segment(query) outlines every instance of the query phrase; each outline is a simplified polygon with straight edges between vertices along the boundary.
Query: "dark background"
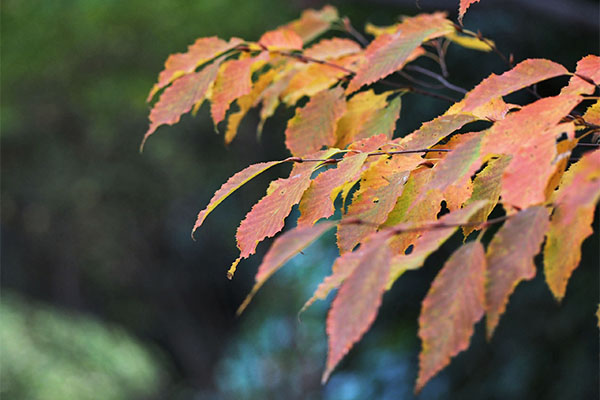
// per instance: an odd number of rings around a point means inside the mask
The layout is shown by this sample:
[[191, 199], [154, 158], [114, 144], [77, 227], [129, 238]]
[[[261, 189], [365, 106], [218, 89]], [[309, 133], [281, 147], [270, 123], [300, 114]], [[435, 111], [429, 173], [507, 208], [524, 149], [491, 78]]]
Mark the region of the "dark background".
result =
[[[256, 266], [269, 243], [260, 245], [258, 256], [241, 264], [233, 282], [224, 273], [237, 254], [234, 237], [237, 225], [254, 202], [263, 195], [268, 181], [286, 172], [284, 165], [260, 177], [226, 201], [210, 216], [192, 242], [189, 234], [197, 213], [229, 176], [251, 163], [287, 157], [282, 134], [291, 111], [280, 108], [258, 142], [255, 135], [256, 113], [245, 118], [238, 138], [227, 149], [213, 129], [206, 104], [195, 118], [186, 115], [177, 126], [160, 128], [140, 155], [137, 149], [148, 124], [145, 98], [169, 54], [181, 51], [200, 36], [241, 37], [254, 41], [264, 32], [297, 17], [303, 8], [322, 6], [318, 1], [105, 0], [35, 1], [7, 0], [2, 2], [1, 106], [1, 267], [2, 297], [0, 335], [2, 342], [0, 396], [17, 399], [206, 399], [323, 398], [328, 399], [411, 398], [418, 365], [417, 320], [421, 302], [431, 281], [452, 248], [452, 241], [429, 259], [422, 270], [405, 275], [387, 295], [375, 326], [345, 359], [324, 388], [319, 383], [326, 356], [325, 321], [326, 303], [320, 302], [297, 320], [296, 313], [328, 270], [335, 255], [334, 237], [326, 237], [294, 260], [267, 285], [240, 319], [233, 313], [251, 287]], [[519, 285], [490, 344], [479, 323], [470, 348], [427, 385], [420, 398], [526, 399], [598, 398], [598, 332], [594, 315], [599, 301], [599, 245], [597, 219], [593, 236], [584, 243], [582, 265], [575, 271], [562, 304], [557, 304], [545, 286], [541, 270], [535, 280]], [[561, 63], [571, 70], [582, 56], [599, 52], [598, 5], [596, 1], [483, 0], [466, 14], [465, 26], [495, 40], [501, 51], [513, 53], [516, 61], [542, 56]], [[360, 28], [367, 22], [392, 24], [397, 16], [443, 8], [455, 19], [458, 0], [420, 1], [385, 0], [332, 2]], [[496, 55], [451, 47], [447, 58], [451, 81], [469, 89], [491, 72], [502, 73], [506, 67]], [[397, 133], [407, 133], [445, 110], [448, 102], [406, 94]], [[539, 86], [542, 95], [555, 94], [564, 80], [556, 79]]]

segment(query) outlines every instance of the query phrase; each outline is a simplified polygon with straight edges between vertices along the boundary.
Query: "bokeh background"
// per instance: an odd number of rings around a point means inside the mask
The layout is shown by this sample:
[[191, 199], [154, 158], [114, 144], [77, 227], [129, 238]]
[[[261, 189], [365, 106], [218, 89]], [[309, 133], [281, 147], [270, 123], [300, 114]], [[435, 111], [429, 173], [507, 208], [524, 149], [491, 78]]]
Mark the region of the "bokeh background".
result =
[[[287, 157], [282, 134], [291, 111], [280, 108], [260, 140], [255, 139], [256, 113], [245, 118], [238, 137], [227, 149], [213, 129], [206, 106], [174, 127], [164, 127], [151, 137], [143, 154], [138, 152], [150, 109], [144, 100], [169, 54], [183, 50], [199, 36], [258, 38], [261, 33], [297, 17], [303, 8], [323, 6], [320, 1], [143, 0], [3, 0], [1, 11], [1, 217], [0, 396], [4, 399], [410, 399], [418, 365], [417, 319], [422, 298], [453, 245], [452, 241], [430, 258], [423, 269], [403, 277], [385, 297], [383, 307], [373, 328], [347, 357], [324, 387], [319, 382], [326, 356], [325, 319], [327, 301], [316, 305], [298, 320], [296, 313], [328, 271], [335, 254], [334, 237], [327, 237], [293, 260], [267, 284], [243, 316], [236, 319], [235, 310], [251, 287], [252, 277], [268, 243], [260, 246], [258, 255], [241, 265], [233, 282], [225, 279], [225, 270], [237, 255], [234, 239], [237, 224], [264, 191], [269, 180], [286, 172], [284, 165], [260, 177], [226, 201], [211, 215], [193, 242], [189, 234], [197, 213], [229, 176], [253, 162]], [[479, 323], [470, 348], [427, 385], [419, 398], [526, 399], [599, 398], [598, 328], [594, 314], [599, 301], [599, 244], [597, 219], [593, 236], [584, 243], [582, 265], [575, 271], [563, 304], [556, 304], [544, 284], [542, 274], [518, 287], [493, 339], [488, 344]], [[592, 0], [485, 0], [473, 6], [464, 20], [467, 27], [494, 39], [502, 51], [513, 53], [516, 61], [532, 57], [550, 58], [572, 69], [581, 56], [599, 52], [598, 2]], [[398, 15], [443, 9], [455, 19], [458, 0], [354, 0], [331, 2], [359, 28], [366, 22], [391, 24]], [[491, 72], [501, 73], [505, 68], [497, 56], [451, 47], [447, 59], [452, 81], [469, 89]], [[446, 109], [445, 101], [406, 95], [397, 132], [407, 133]], [[541, 94], [554, 94], [565, 80], [556, 79], [539, 86]]]

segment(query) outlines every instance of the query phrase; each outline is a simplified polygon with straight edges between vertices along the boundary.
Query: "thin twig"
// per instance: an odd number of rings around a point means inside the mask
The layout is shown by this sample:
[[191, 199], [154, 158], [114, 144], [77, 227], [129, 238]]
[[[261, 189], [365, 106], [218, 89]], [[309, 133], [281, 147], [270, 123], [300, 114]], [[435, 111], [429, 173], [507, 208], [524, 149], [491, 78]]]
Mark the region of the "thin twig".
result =
[[[409, 150], [385, 151], [373, 152], [367, 153], [367, 157], [376, 156], [387, 155], [410, 154], [420, 153], [439, 152], [450, 152], [450, 149], [413, 149]], [[336, 158], [316, 159], [296, 157], [289, 157], [283, 161], [290, 162], [300, 163], [309, 162], [320, 162], [324, 164], [335, 164], [343, 160], [342, 158]], [[349, 150], [348, 152], [359, 153], [363, 153], [358, 150]]]
[[464, 94], [466, 94], [468, 91], [465, 89], [455, 85], [449, 82], [443, 77], [436, 73], [427, 69], [414, 65], [405, 66], [405, 69], [415, 71], [435, 79], [447, 88], [454, 91]]
[[343, 17], [342, 22], [343, 26], [347, 33], [348, 33], [358, 41], [363, 47], [367, 47], [369, 45], [369, 41], [359, 32], [352, 26], [348, 17]]
[[[300, 53], [296, 53], [278, 50], [268, 50], [275, 54], [296, 59], [302, 62], [309, 63], [315, 63], [324, 65], [341, 70], [352, 76], [356, 75], [356, 72], [340, 65], [323, 60], [308, 57]], [[431, 92], [408, 85], [400, 84], [383, 79], [379, 81], [379, 82], [388, 86], [401, 89], [418, 94], [443, 100], [453, 102], [457, 102], [457, 100], [448, 96]], [[239, 46], [238, 49], [245, 52], [255, 51], [247, 46]]]
[[[461, 223], [454, 223], [436, 222], [425, 224], [418, 226], [406, 226], [406, 224], [402, 224], [401, 226], [391, 227], [385, 227], [380, 230], [387, 231], [393, 235], [403, 233], [427, 230], [442, 229], [470, 226], [475, 226], [483, 228], [502, 222], [510, 218], [516, 214], [511, 214], [483, 221], [469, 221]], [[381, 224], [363, 220], [356, 218], [347, 218], [349, 219], [339, 221], [340, 224], [359, 225], [363, 225], [375, 227], [380, 227]]]
[[425, 87], [432, 89], [440, 89], [444, 87], [444, 85], [440, 84], [432, 84], [418, 79], [413, 77], [407, 73], [401, 70], [397, 72], [400, 76], [401, 76], [409, 81], [419, 85]]

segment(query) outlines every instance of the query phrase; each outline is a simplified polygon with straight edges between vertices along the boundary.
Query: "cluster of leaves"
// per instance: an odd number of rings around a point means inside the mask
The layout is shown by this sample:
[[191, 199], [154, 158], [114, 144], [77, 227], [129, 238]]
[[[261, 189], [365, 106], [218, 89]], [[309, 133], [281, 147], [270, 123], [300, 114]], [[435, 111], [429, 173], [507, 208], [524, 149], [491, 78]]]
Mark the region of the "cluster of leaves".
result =
[[[264, 282], [290, 259], [330, 229], [336, 228], [340, 254], [332, 269], [303, 308], [339, 289], [326, 318], [329, 349], [323, 381], [373, 323], [384, 294], [406, 271], [419, 269], [427, 258], [460, 228], [465, 241], [446, 261], [423, 302], [418, 329], [422, 344], [417, 392], [458, 353], [467, 348], [475, 325], [485, 314], [488, 338], [492, 334], [517, 284], [537, 274], [533, 258], [543, 250], [544, 272], [549, 288], [558, 300], [563, 299], [569, 278], [581, 259], [580, 244], [590, 235], [595, 206], [600, 197], [600, 152], [592, 147], [576, 163], [570, 158], [573, 150], [600, 130], [600, 101], [594, 96], [600, 82], [600, 57], [592, 55], [581, 58], [574, 73], [547, 59], [527, 59], [516, 65], [504, 58], [510, 68], [501, 75], [490, 75], [445, 112], [404, 137], [393, 138], [403, 93], [435, 94], [387, 80], [386, 76], [417, 70], [460, 92], [442, 75], [409, 64], [421, 56], [436, 57], [444, 70], [440, 51], [451, 42], [477, 50], [498, 52], [493, 42], [450, 22], [444, 13], [421, 14], [387, 27], [367, 26], [366, 31], [376, 37], [369, 43], [332, 6], [318, 10], [306, 10], [299, 19], [263, 35], [256, 43], [235, 38], [225, 41], [215, 37], [198, 39], [185, 53], [170, 55], [149, 98], [164, 90], [152, 109], [145, 141], [161, 124], [175, 124], [183, 114], [196, 109], [208, 98], [215, 126], [226, 120], [225, 143], [231, 142], [245, 113], [261, 104], [259, 130], [280, 104], [296, 109], [285, 130], [285, 143], [292, 156], [284, 160], [256, 163], [232, 176], [214, 195], [207, 207], [198, 214], [194, 232], [216, 206], [248, 181], [277, 164], [294, 163], [290, 176], [272, 181], [265, 196], [256, 203], [239, 226], [236, 237], [240, 255], [228, 272], [231, 278], [239, 261], [252, 255], [261, 241], [280, 232], [293, 207], [299, 203], [298, 225], [277, 238], [260, 265], [253, 290], [240, 308], [240, 313]], [[541, 81], [567, 74], [571, 79], [558, 95], [523, 105], [505, 103], [503, 96], [527, 88]], [[349, 37], [314, 40], [333, 28], [344, 30]], [[501, 227], [494, 233], [486, 249], [481, 239], [490, 226], [501, 223]], [[332, 221], [338, 197], [342, 204], [342, 219]], [[488, 127], [474, 132], [469, 123], [485, 121]], [[373, 83], [391, 86], [391, 90], [376, 93]], [[459, 21], [472, 1], [461, 1]], [[307, 97], [309, 101], [297, 108], [298, 100]], [[488, 219], [493, 211], [501, 217]], [[227, 112], [234, 101], [238, 108]]]

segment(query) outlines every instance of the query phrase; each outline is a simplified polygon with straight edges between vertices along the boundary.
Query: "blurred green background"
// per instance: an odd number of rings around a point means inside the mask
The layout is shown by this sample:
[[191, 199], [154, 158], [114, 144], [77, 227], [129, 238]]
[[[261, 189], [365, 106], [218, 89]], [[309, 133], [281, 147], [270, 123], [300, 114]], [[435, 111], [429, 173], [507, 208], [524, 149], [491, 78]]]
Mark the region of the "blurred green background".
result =
[[[254, 259], [242, 263], [233, 282], [225, 279], [225, 270], [237, 255], [234, 239], [236, 225], [264, 191], [269, 180], [285, 172], [285, 166], [260, 177], [224, 203], [208, 220], [192, 242], [189, 235], [195, 216], [226, 178], [253, 162], [286, 157], [282, 133], [291, 111], [280, 109], [258, 142], [255, 135], [256, 114], [247, 117], [235, 142], [227, 149], [213, 130], [206, 106], [174, 127], [163, 127], [150, 139], [143, 154], [138, 152], [150, 109], [144, 100], [169, 54], [183, 50], [199, 36], [258, 38], [261, 33], [297, 17], [302, 9], [323, 5], [317, 1], [154, 0], [76, 0], [38, 1], [3, 0], [1, 11], [1, 187], [1, 233], [0, 396], [4, 399], [215, 399], [386, 399], [411, 398], [420, 345], [416, 333], [420, 303], [453, 243], [443, 247], [419, 272], [406, 275], [386, 297], [376, 324], [323, 387], [319, 382], [326, 351], [324, 322], [327, 303], [319, 303], [297, 320], [296, 313], [328, 270], [335, 256], [334, 237], [325, 237], [271, 280], [240, 319], [233, 313], [251, 287], [253, 273], [268, 244], [261, 245]], [[420, 399], [598, 398], [598, 333], [594, 315], [599, 299], [598, 220], [595, 235], [584, 243], [583, 264], [576, 270], [563, 304], [557, 305], [544, 285], [541, 271], [535, 280], [519, 285], [491, 343], [486, 343], [479, 324], [471, 346], [425, 388]], [[598, 52], [598, 20], [578, 16], [598, 15], [597, 1], [557, 1], [563, 7], [545, 12], [535, 8], [547, 2], [508, 1], [485, 0], [474, 6], [465, 19], [466, 26], [494, 39], [504, 52], [513, 52], [517, 61], [530, 57], [552, 58], [572, 69], [581, 56]], [[447, 58], [452, 81], [469, 88], [492, 72], [501, 73], [505, 68], [496, 56], [451, 47]], [[379, 24], [393, 23], [397, 15], [421, 12], [413, 0], [333, 2], [359, 28], [367, 21]], [[431, 98], [405, 96], [397, 132], [406, 133], [443, 111], [449, 104]], [[457, 1], [420, 0], [421, 11], [446, 8], [454, 18]], [[541, 94], [554, 94], [563, 81], [557, 79], [539, 86]]]

